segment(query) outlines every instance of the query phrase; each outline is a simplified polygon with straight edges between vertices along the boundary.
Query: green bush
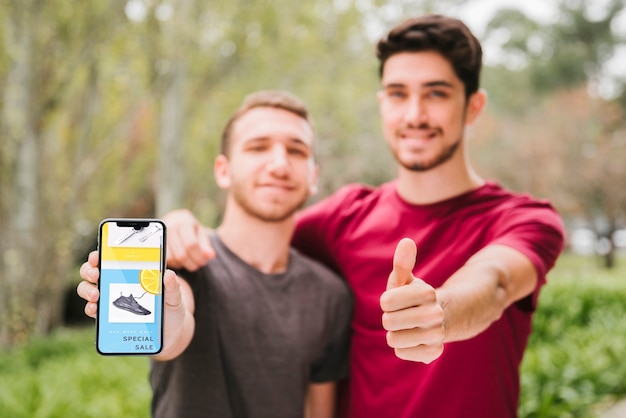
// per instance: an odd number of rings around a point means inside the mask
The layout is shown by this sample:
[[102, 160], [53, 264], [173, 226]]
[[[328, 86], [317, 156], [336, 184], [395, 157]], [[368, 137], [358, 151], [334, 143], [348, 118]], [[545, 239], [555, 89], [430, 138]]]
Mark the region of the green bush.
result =
[[95, 332], [93, 327], [60, 330], [48, 338], [34, 341], [27, 346], [0, 353], [0, 418], [112, 417], [150, 417], [149, 406], [151, 392], [147, 379], [148, 373], [148, 360], [144, 357], [104, 357], [97, 354], [94, 345]]
[[[601, 269], [594, 260], [565, 254], [551, 273], [547, 285], [543, 288], [534, 322], [534, 329], [522, 366], [522, 392], [519, 412], [521, 418], [576, 417], [596, 417], [598, 408], [626, 394], [626, 363], [623, 359], [626, 345], [626, 260], [618, 260], [618, 268], [611, 270]], [[9, 351], [0, 352], [0, 418], [113, 417], [148, 417], [151, 392], [148, 382], [148, 360], [144, 357], [104, 357], [97, 354], [94, 345], [94, 326], [83, 328], [61, 329], [49, 337]]]
[[608, 271], [598, 267], [595, 259], [578, 257], [565, 254], [549, 277], [548, 283], [542, 291], [537, 312], [534, 318], [533, 330], [522, 366], [522, 387], [520, 417], [536, 418], [543, 417], [596, 417], [598, 407], [612, 401], [617, 397], [626, 395], [626, 363], [622, 360], [626, 349], [626, 268], [624, 260], [620, 260], [619, 267]]

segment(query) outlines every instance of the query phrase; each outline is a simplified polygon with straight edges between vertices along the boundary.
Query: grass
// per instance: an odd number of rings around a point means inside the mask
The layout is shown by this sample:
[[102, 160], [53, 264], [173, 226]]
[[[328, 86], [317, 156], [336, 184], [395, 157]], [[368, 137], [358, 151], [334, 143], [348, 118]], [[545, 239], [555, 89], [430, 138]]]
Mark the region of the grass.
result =
[[[618, 398], [626, 396], [626, 363], [623, 358], [626, 346], [626, 258], [619, 259], [617, 268], [609, 271], [600, 268], [597, 260], [565, 254], [551, 274], [540, 296], [540, 303], [534, 322], [534, 330], [522, 366], [522, 395], [519, 413], [521, 418], [590, 418], [598, 416], [598, 412]], [[113, 417], [148, 417], [151, 392], [148, 382], [148, 360], [144, 357], [104, 357], [96, 354], [94, 343], [94, 327], [63, 328], [48, 337], [9, 351], [0, 351], [0, 418]]]
[[93, 327], [84, 328], [62, 329], [45, 339], [34, 341], [28, 345], [8, 352], [0, 352], [0, 418], [109, 417], [150, 417], [149, 404], [151, 397], [151, 390], [148, 383], [148, 360], [144, 357], [104, 357], [97, 354], [94, 345], [95, 332]]

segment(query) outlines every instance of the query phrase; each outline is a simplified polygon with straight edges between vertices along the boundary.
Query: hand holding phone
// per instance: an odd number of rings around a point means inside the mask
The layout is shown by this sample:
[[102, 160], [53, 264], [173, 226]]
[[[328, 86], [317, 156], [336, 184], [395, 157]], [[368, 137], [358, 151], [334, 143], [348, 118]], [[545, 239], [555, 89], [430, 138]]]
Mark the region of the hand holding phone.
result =
[[137, 354], [148, 355], [158, 354], [162, 350], [163, 330], [163, 275], [165, 267], [166, 230], [164, 222], [157, 219], [105, 219], [100, 223], [98, 244], [100, 277], [98, 284], [100, 295], [97, 312], [97, 332], [96, 345], [99, 353], [105, 355]]

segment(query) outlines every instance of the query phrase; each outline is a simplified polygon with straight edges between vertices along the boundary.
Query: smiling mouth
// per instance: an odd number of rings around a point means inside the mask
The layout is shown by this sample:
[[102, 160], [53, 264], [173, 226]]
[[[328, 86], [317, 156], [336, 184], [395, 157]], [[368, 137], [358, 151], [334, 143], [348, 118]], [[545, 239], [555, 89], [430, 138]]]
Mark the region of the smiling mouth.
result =
[[409, 149], [419, 150], [429, 145], [435, 136], [436, 135], [401, 135], [399, 143], [408, 148]]
[[286, 192], [294, 190], [294, 187], [289, 185], [271, 184], [262, 184], [258, 186], [260, 189], [277, 190]]
[[426, 130], [406, 130], [400, 132], [400, 139], [407, 139], [412, 140], [410, 139], [426, 141], [431, 139], [437, 135], [437, 131], [433, 129]]

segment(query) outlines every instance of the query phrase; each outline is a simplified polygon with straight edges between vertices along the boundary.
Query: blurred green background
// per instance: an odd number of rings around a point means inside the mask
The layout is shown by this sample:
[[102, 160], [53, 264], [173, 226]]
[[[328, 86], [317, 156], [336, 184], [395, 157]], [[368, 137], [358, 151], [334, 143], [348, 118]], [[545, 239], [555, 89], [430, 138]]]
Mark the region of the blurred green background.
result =
[[[407, 16], [439, 12], [463, 18], [484, 44], [482, 83], [489, 96], [489, 107], [470, 133], [472, 158], [478, 172], [513, 189], [550, 199], [565, 218], [568, 249], [543, 293], [529, 352], [525, 358], [521, 416], [584, 416], [589, 404], [606, 403], [624, 392], [624, 370], [616, 353], [623, 353], [626, 331], [616, 318], [623, 317], [626, 238], [626, 6], [623, 0], [529, 0], [522, 3], [506, 0], [313, 0], [299, 3], [289, 0], [82, 0], [0, 0], [0, 8], [0, 254], [0, 416], [140, 416], [147, 413], [146, 359], [105, 359], [94, 355], [92, 331], [75, 327], [85, 319], [75, 291], [79, 266], [94, 247], [99, 220], [115, 216], [160, 216], [173, 208], [188, 207], [210, 226], [218, 222], [222, 198], [213, 182], [212, 167], [223, 124], [245, 95], [256, 89], [289, 89], [309, 104], [319, 138], [317, 153], [321, 168], [320, 199], [349, 181], [377, 184], [395, 177], [395, 168], [381, 136], [376, 98], [378, 79], [374, 43], [387, 29]], [[132, 408], [137, 400], [137, 414], [122, 414], [114, 408]]]
[[[590, 418], [598, 417], [626, 393], [626, 363], [623, 359], [626, 348], [626, 279], [626, 257], [621, 257], [618, 268], [607, 270], [593, 257], [566, 254], [560, 259], [540, 297], [539, 307], [534, 320], [534, 329], [521, 369], [522, 388], [519, 414], [521, 418], [540, 418], [567, 417]], [[91, 320], [83, 325], [59, 328], [47, 337], [37, 337], [29, 343], [0, 352], [0, 418], [45, 418], [80, 417], [91, 418], [148, 417], [151, 395], [148, 379], [148, 361], [146, 357], [104, 357], [97, 354], [94, 346], [95, 328]]]

